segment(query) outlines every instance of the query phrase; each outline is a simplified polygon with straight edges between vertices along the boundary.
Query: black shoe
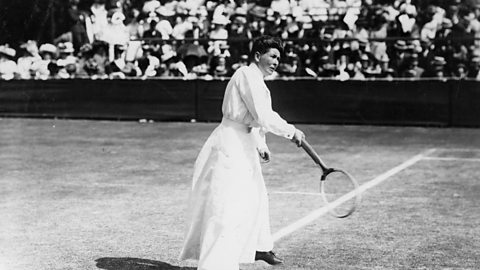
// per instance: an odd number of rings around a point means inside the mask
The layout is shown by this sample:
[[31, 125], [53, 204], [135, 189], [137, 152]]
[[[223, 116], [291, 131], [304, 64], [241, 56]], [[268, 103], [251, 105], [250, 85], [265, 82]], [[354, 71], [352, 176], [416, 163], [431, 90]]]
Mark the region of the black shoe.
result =
[[262, 260], [271, 265], [283, 264], [283, 260], [277, 257], [272, 251], [264, 252], [257, 251], [255, 255], [255, 260]]

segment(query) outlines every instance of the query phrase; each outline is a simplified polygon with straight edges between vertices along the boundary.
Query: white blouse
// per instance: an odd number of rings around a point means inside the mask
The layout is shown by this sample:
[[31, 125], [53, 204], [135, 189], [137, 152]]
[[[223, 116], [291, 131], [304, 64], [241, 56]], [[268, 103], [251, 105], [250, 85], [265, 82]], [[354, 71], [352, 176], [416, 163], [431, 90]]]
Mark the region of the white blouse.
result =
[[289, 124], [272, 109], [272, 104], [270, 92], [266, 85], [261, 71], [256, 64], [253, 63], [248, 66], [239, 68], [233, 75], [226, 88], [222, 107], [223, 117], [248, 126], [256, 128], [260, 128], [259, 133], [264, 141], [264, 135], [268, 132], [290, 139], [292, 138], [296, 130], [294, 126]]

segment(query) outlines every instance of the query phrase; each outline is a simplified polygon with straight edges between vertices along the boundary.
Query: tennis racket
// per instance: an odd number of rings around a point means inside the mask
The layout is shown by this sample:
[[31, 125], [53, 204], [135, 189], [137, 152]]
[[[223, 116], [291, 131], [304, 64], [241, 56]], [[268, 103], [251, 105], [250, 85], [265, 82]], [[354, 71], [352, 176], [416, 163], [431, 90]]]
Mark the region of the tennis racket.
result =
[[358, 190], [359, 185], [355, 178], [347, 172], [339, 169], [329, 168], [322, 160], [309, 143], [305, 140], [303, 140], [301, 146], [313, 160], [322, 170], [322, 174], [320, 178], [320, 192], [322, 197], [326, 204], [332, 207], [330, 211], [333, 215], [339, 218], [344, 218], [349, 216], [356, 210], [360, 203], [361, 197], [360, 193]]

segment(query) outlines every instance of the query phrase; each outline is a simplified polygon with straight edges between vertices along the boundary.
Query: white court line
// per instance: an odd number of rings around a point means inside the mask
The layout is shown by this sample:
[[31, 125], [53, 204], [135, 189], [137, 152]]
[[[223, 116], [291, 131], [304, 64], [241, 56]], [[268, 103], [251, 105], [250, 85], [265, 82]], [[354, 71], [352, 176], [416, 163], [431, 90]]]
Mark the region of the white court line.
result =
[[269, 194], [287, 194], [304, 195], [310, 195], [321, 196], [320, 192], [298, 192], [282, 191], [272, 191], [274, 192], [269, 192]]
[[332, 209], [354, 197], [358, 192], [362, 193], [371, 188], [379, 184], [392, 176], [409, 167], [413, 165], [422, 159], [435, 151], [435, 149], [430, 149], [416, 155], [397, 166], [380, 175], [369, 181], [361, 185], [357, 190], [349, 192], [338, 199], [332, 202], [328, 205], [320, 208], [312, 212], [306, 216], [291, 224], [281, 229], [272, 235], [273, 241], [277, 241], [282, 238], [290, 234], [307, 225], [326, 213]]
[[426, 160], [443, 161], [463, 161], [476, 162], [480, 162], [480, 158], [466, 158], [448, 157], [425, 157], [422, 159]]
[[435, 148], [437, 152], [453, 151], [460, 152], [479, 152], [480, 150], [480, 149], [476, 148]]

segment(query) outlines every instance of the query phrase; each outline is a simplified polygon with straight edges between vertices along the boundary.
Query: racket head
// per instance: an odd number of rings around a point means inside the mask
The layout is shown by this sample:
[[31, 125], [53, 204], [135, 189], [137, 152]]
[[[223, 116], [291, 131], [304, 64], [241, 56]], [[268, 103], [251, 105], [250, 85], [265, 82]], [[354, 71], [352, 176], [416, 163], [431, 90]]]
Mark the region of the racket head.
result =
[[358, 207], [361, 200], [361, 196], [358, 183], [354, 177], [346, 171], [338, 169], [328, 169], [322, 174], [320, 184], [320, 190], [322, 198], [327, 205], [331, 206], [330, 213], [338, 218], [344, 218], [350, 216]]

